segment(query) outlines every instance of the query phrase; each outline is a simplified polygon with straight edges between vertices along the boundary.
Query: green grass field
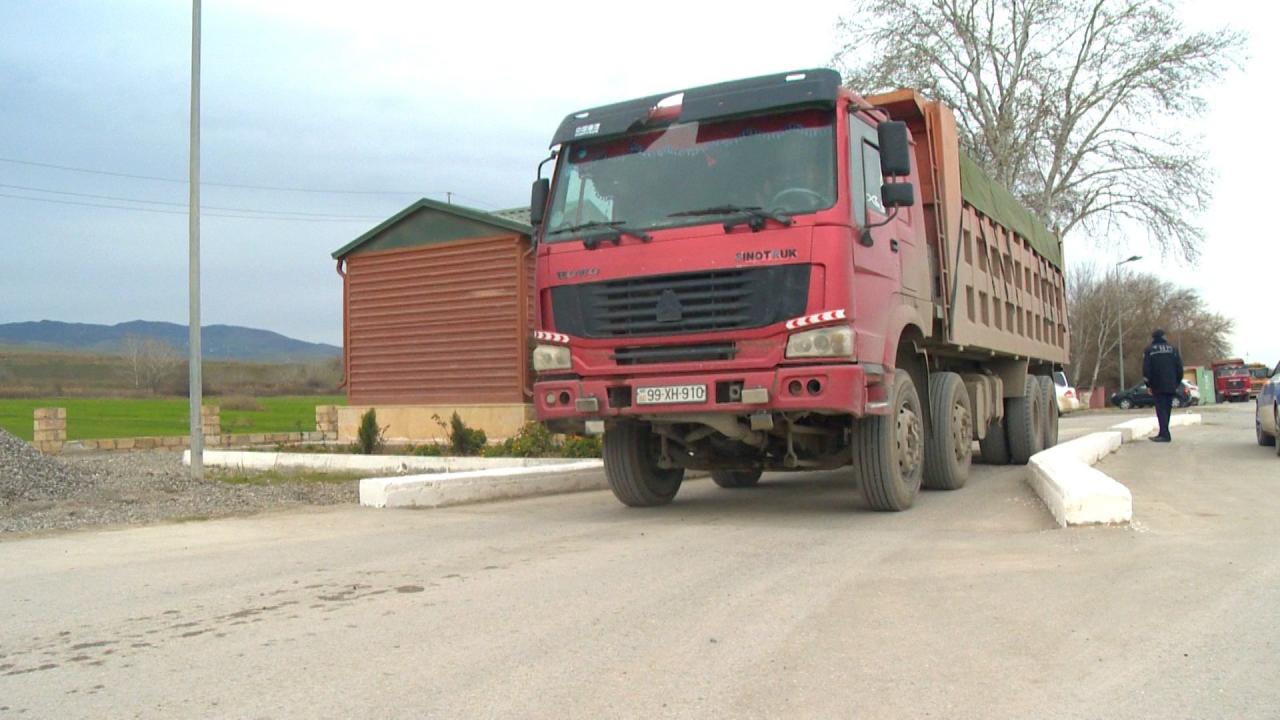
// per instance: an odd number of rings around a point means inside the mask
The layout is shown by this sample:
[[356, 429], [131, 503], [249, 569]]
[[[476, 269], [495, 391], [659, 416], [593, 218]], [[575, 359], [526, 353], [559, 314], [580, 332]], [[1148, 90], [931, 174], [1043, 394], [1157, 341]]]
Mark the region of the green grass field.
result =
[[[188, 400], [182, 397], [140, 398], [70, 398], [0, 399], [0, 427], [26, 441], [33, 440], [33, 410], [40, 407], [63, 407], [67, 409], [67, 435], [69, 440], [154, 436], [182, 436], [188, 434]], [[261, 410], [221, 410], [221, 425], [223, 434], [315, 431], [315, 405], [345, 405], [345, 398], [340, 395], [322, 396], [281, 396], [256, 398]], [[205, 397], [206, 405], [218, 405], [219, 397]]]

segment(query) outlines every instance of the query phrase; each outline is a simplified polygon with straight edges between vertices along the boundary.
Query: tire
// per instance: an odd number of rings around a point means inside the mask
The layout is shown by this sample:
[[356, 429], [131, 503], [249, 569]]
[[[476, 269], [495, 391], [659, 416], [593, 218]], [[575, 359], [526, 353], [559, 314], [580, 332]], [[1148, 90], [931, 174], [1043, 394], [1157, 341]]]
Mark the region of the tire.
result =
[[[1277, 440], [1275, 435], [1265, 433], [1262, 428], [1261, 419], [1261, 407], [1255, 414], [1255, 425], [1256, 439], [1259, 446], [1273, 446], [1277, 444]], [[1276, 429], [1280, 432], [1280, 426]]]
[[973, 421], [968, 391], [957, 373], [941, 372], [932, 375], [929, 379], [930, 424], [925, 443], [923, 486], [930, 489], [943, 490], [955, 490], [963, 487], [968, 478], [972, 461]]
[[762, 474], [760, 469], [754, 470], [713, 470], [710, 475], [717, 486], [727, 489], [736, 489], [752, 487], [756, 486]]
[[1008, 465], [1010, 461], [1010, 455], [1004, 420], [993, 420], [988, 427], [986, 437], [980, 439], [980, 455], [983, 463], [990, 465]]
[[1129, 398], [1124, 398], [1118, 403], [1118, 407], [1124, 410], [1128, 410], [1133, 408], [1133, 403]]
[[1036, 376], [1041, 390], [1041, 405], [1044, 422], [1041, 447], [1045, 449], [1051, 448], [1057, 444], [1059, 431], [1059, 416], [1055, 385], [1051, 377], [1047, 376]]
[[1044, 419], [1040, 400], [1042, 395], [1038, 382], [1033, 376], [1027, 376], [1022, 396], [1006, 399], [1006, 422], [1011, 464], [1025, 465], [1032, 455], [1042, 450]]
[[659, 447], [656, 436], [651, 432], [647, 423], [620, 423], [607, 428], [604, 439], [603, 458], [608, 483], [616, 498], [624, 504], [633, 507], [648, 507], [669, 504], [680, 488], [684, 473], [683, 468], [663, 469], [657, 466]]
[[925, 426], [919, 397], [909, 373], [903, 368], [894, 373], [889, 415], [868, 416], [857, 421], [854, 426], [852, 449], [854, 471], [870, 506], [877, 511], [902, 511], [911, 506], [921, 486], [924, 464]]

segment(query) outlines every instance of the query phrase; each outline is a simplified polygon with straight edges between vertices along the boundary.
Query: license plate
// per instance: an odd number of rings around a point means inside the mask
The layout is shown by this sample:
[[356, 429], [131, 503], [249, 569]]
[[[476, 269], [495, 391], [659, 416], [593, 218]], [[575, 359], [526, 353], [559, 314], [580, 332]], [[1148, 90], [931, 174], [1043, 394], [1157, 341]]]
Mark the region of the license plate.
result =
[[640, 387], [636, 388], [636, 403], [640, 405], [688, 403], [705, 403], [707, 399], [707, 385], [669, 385], [664, 386]]

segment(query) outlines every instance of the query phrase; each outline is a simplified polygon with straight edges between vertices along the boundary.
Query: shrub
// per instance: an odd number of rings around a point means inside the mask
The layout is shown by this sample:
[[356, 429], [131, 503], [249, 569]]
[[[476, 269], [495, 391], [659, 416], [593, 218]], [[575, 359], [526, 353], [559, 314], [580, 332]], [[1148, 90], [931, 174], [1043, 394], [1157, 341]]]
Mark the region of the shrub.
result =
[[598, 458], [602, 456], [602, 444], [600, 436], [567, 436], [560, 448], [560, 456], [570, 458]]
[[538, 422], [529, 422], [524, 425], [509, 442], [509, 455], [515, 457], [539, 457], [554, 456], [556, 448], [552, 436], [543, 424]]
[[448, 432], [451, 450], [456, 455], [476, 455], [487, 445], [487, 436], [483, 430], [468, 427], [455, 411], [450, 419]]
[[445, 455], [445, 447], [437, 443], [430, 443], [417, 446], [411, 451], [413, 455], [421, 456], [440, 457]]
[[371, 408], [362, 415], [357, 434], [356, 449], [359, 453], [368, 455], [377, 452], [384, 443], [384, 434], [385, 428], [378, 427], [375, 409]]

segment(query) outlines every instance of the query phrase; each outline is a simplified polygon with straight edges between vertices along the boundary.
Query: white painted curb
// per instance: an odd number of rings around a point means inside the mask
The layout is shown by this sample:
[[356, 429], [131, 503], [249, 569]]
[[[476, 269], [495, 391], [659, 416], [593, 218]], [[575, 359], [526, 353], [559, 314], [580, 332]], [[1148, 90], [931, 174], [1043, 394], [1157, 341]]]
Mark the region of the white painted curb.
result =
[[608, 485], [602, 473], [590, 472], [603, 468], [601, 460], [587, 460], [537, 467], [514, 468], [362, 479], [359, 484], [360, 504], [369, 507], [436, 507], [502, 499], [603, 489]]
[[[452, 473], [461, 471], [496, 470], [507, 471], [521, 468], [560, 466], [574, 461], [563, 458], [495, 458], [473, 457], [441, 457], [402, 455], [356, 455], [336, 453], [290, 453], [206, 450], [204, 454], [204, 465], [230, 467], [248, 470], [295, 469], [312, 469], [326, 472], [415, 473]], [[183, 464], [190, 465], [190, 451], [184, 451]]]
[[[1155, 418], [1139, 418], [1115, 425], [1107, 431], [1092, 433], [1033, 455], [1028, 464], [1028, 482], [1041, 498], [1060, 526], [1099, 524], [1124, 524], [1132, 521], [1132, 496], [1128, 488], [1091, 466], [1107, 455], [1119, 449], [1123, 443], [1154, 436], [1159, 428]], [[1178, 427], [1201, 424], [1201, 415], [1188, 413], [1171, 416], [1170, 427]]]

